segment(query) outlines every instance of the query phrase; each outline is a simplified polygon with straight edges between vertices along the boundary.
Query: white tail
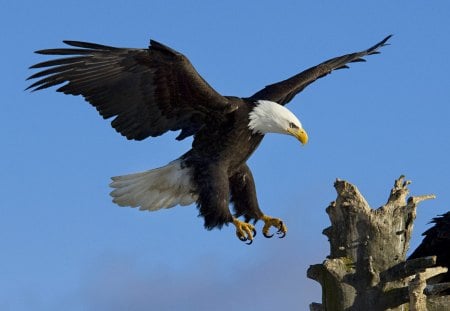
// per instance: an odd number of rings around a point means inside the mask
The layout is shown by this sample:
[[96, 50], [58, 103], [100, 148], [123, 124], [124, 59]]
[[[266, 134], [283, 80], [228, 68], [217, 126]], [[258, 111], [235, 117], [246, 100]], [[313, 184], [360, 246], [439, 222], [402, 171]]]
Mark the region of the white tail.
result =
[[109, 185], [115, 189], [110, 194], [113, 198], [113, 202], [121, 206], [140, 207], [140, 210], [146, 210], [153, 211], [165, 208], [170, 208], [176, 205], [189, 205], [196, 201], [197, 197], [193, 191], [189, 168], [181, 168], [181, 160], [178, 159], [163, 167], [143, 172], [120, 176], [112, 177], [113, 182]]

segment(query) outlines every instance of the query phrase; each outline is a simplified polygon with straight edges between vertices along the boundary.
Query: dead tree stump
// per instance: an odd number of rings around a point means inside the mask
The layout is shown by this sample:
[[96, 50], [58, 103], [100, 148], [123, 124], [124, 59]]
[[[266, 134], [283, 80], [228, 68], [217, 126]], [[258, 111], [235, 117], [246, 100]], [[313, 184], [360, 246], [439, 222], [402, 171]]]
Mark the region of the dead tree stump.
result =
[[[337, 180], [334, 185], [338, 195], [336, 200], [326, 209], [332, 224], [322, 232], [329, 238], [330, 246], [330, 255], [323, 263], [310, 266], [307, 273], [308, 277], [319, 282], [322, 287], [322, 304], [314, 303], [310, 306], [311, 310], [338, 311], [348, 311], [409, 310], [409, 302], [416, 304], [416, 310], [426, 310], [423, 300], [424, 291], [422, 286], [432, 273], [424, 273], [426, 268], [435, 266], [437, 260], [434, 256], [405, 261], [416, 213], [417, 204], [424, 200], [434, 198], [434, 194], [407, 198], [409, 191], [407, 187], [409, 183], [403, 176], [397, 179], [385, 205], [377, 209], [372, 209], [354, 185], [342, 180]], [[415, 274], [418, 284], [409, 286]], [[450, 297], [446, 308], [432, 310], [450, 310]]]

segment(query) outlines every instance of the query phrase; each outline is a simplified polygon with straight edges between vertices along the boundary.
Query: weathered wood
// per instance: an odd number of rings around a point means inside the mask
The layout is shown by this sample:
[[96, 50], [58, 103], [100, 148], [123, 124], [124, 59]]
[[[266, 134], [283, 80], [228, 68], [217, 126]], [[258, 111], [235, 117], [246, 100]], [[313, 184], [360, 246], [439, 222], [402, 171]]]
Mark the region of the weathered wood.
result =
[[[427, 280], [437, 275], [447, 272], [448, 268], [438, 267], [428, 268], [424, 271], [416, 274], [416, 275], [413, 279], [409, 284], [410, 309], [410, 311], [427, 311], [427, 301], [425, 293], [425, 290], [427, 286]], [[448, 307], [450, 308], [450, 304]]]
[[[419, 299], [424, 295], [426, 281], [430, 276], [425, 269], [435, 266], [437, 260], [434, 256], [405, 261], [407, 251], [412, 232], [417, 206], [421, 201], [434, 198], [434, 194], [407, 198], [409, 193], [408, 186], [409, 182], [402, 176], [395, 181], [386, 204], [377, 209], [372, 209], [356, 187], [348, 182], [341, 180], [337, 180], [334, 185], [337, 192], [337, 199], [326, 209], [332, 225], [322, 232], [329, 238], [330, 246], [330, 254], [323, 263], [310, 266], [307, 273], [308, 277], [319, 282], [322, 287], [322, 305], [314, 304], [310, 306], [311, 310], [337, 311], [366, 310], [407, 310], [412, 290], [420, 292]], [[419, 283], [423, 288], [409, 287], [409, 283], [416, 274], [424, 283]]]

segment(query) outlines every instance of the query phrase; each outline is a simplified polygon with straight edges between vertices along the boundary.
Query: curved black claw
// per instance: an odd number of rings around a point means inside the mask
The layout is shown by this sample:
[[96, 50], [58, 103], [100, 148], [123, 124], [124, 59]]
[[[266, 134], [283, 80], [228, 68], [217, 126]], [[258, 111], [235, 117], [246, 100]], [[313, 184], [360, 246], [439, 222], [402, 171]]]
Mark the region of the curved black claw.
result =
[[269, 235], [264, 232], [263, 233], [264, 237], [268, 238], [272, 238], [274, 234]]
[[233, 224], [236, 228], [236, 235], [239, 239], [239, 240], [243, 242], [247, 242], [248, 245], [252, 244], [253, 239], [256, 234], [256, 230], [255, 230], [254, 226], [246, 222], [241, 221], [236, 218], [233, 218]]
[[280, 221], [279, 227], [277, 233], [278, 235], [282, 235], [278, 237], [280, 238], [284, 238], [286, 236], [286, 232], [281, 231], [283, 230], [283, 225], [284, 225], [282, 221]]
[[286, 231], [283, 231], [283, 227], [284, 227], [283, 221], [280, 221], [280, 226], [279, 224], [277, 234], [280, 235], [280, 234], [282, 235], [277, 238], [281, 239], [284, 238], [286, 235]]
[[286, 236], [286, 232], [282, 232], [281, 231], [277, 232], [278, 235], [283, 234], [277, 238], [284, 238]]
[[278, 228], [278, 229], [277, 233], [281, 233], [283, 228], [283, 221], [280, 221]]

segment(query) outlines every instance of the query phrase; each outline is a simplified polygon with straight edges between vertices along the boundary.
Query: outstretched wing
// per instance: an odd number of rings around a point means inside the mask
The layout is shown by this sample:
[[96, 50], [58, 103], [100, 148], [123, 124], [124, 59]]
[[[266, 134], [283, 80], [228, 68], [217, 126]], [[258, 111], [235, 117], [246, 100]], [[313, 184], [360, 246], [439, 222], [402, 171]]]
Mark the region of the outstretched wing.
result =
[[97, 109], [101, 116], [106, 119], [115, 117], [111, 123], [116, 130], [129, 139], [140, 140], [150, 136], [158, 136], [170, 130], [183, 130], [177, 139], [181, 139], [194, 134], [201, 128], [206, 118], [216, 117], [234, 110], [236, 107], [231, 106], [227, 99], [216, 92], [197, 72], [186, 57], [180, 53], [151, 39], [149, 49], [139, 49], [119, 48], [90, 43], [74, 41], [63, 41], [74, 48], [48, 49], [35, 52], [39, 54], [50, 55], [64, 55], [65, 57], [39, 63], [29, 68], [46, 68], [27, 79], [41, 78], [27, 88], [34, 91], [65, 83], [56, 91], [74, 95], [81, 95]]
[[383, 46], [385, 46], [387, 41], [392, 35], [389, 35], [380, 42], [368, 49], [364, 51], [348, 54], [330, 59], [316, 66], [310, 68], [286, 80], [273, 84], [267, 86], [250, 97], [251, 99], [258, 100], [270, 100], [278, 103], [284, 105], [291, 101], [294, 96], [300, 92], [307, 86], [316, 80], [329, 74], [334, 70], [348, 68], [347, 64], [354, 62], [362, 62], [366, 61], [362, 57], [367, 55], [378, 54], [378, 49]]

